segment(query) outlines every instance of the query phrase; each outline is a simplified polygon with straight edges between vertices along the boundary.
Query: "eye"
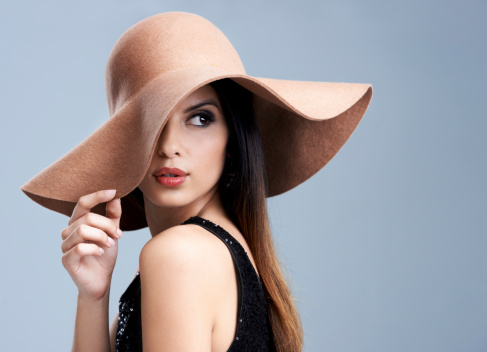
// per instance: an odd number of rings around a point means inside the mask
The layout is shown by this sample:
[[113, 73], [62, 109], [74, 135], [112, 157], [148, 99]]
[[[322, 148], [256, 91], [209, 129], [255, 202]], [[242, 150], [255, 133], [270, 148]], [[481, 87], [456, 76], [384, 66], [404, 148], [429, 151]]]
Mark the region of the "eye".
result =
[[206, 112], [199, 112], [192, 115], [188, 118], [186, 122], [187, 124], [202, 127], [208, 126], [209, 125], [215, 121], [215, 119], [212, 113], [208, 112], [204, 111]]

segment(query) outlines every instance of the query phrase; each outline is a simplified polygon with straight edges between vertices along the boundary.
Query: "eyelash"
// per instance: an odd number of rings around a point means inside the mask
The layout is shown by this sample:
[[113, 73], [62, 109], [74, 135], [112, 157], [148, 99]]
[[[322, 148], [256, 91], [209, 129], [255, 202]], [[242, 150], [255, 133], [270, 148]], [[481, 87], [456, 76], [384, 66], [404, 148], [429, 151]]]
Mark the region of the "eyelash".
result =
[[[215, 122], [215, 119], [214, 114], [208, 111], [200, 111], [202, 112], [198, 112], [192, 115], [186, 120], [186, 124], [192, 125], [198, 127], [203, 128], [208, 126], [214, 122]], [[191, 120], [198, 117], [206, 119], [207, 123], [202, 123], [201, 125], [197, 125], [189, 123]]]

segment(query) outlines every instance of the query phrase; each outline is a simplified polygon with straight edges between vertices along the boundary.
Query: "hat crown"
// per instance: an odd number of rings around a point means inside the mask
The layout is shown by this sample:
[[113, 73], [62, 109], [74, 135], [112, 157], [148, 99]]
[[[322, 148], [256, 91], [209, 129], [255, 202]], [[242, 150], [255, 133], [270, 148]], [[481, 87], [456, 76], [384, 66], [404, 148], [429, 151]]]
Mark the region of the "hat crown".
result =
[[179, 12], [170, 12], [151, 16], [137, 23], [127, 30], [117, 41], [109, 56], [106, 67], [105, 82], [110, 115], [114, 114], [132, 95], [136, 93], [150, 81], [161, 74], [182, 68], [198, 66], [215, 66], [232, 72], [245, 74], [245, 70], [238, 54], [226, 36], [214, 25], [204, 18], [194, 14]]

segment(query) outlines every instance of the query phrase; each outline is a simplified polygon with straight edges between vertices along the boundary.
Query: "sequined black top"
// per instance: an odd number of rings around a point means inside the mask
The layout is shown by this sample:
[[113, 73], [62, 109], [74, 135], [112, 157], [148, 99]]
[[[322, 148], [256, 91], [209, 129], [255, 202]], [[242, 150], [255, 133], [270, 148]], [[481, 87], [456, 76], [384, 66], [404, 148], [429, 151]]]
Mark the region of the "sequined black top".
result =
[[[267, 303], [261, 282], [246, 252], [239, 242], [220, 226], [200, 217], [192, 217], [182, 224], [196, 224], [208, 230], [224, 242], [231, 253], [237, 274], [238, 300], [237, 323], [236, 334], [228, 352], [270, 352], [276, 350], [272, 341], [272, 331], [270, 327], [267, 308]], [[133, 352], [142, 351], [141, 306], [141, 289], [139, 272], [120, 298], [119, 309], [119, 318], [116, 339], [116, 352]]]

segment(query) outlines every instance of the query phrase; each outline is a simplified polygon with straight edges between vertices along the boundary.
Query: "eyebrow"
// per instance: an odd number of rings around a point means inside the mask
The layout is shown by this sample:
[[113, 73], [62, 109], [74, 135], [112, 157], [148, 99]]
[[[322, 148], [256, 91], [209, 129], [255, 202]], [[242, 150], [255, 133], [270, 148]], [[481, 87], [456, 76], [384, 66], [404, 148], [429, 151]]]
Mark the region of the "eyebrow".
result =
[[221, 113], [220, 107], [218, 106], [217, 102], [212, 99], [207, 99], [195, 105], [191, 106], [184, 110], [184, 113], [188, 113], [189, 112], [197, 109], [206, 105], [211, 105], [215, 106]]

